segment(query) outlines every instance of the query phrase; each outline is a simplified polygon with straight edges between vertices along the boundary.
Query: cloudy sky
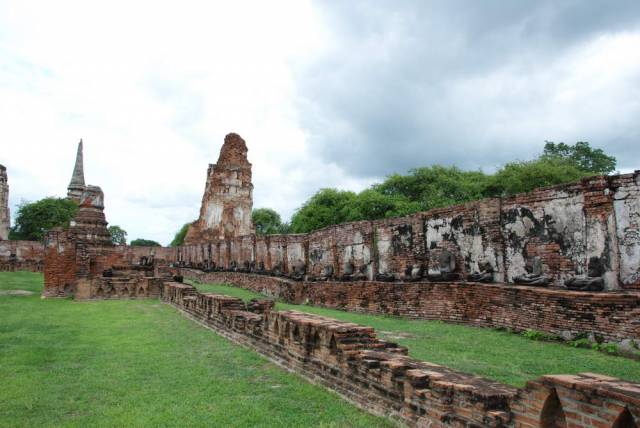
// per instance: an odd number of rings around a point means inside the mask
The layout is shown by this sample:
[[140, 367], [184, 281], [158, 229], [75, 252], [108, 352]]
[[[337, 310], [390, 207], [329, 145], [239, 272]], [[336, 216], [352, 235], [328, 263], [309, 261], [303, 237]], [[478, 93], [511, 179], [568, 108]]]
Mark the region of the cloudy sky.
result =
[[65, 195], [79, 138], [85, 141], [85, 176], [88, 184], [100, 185], [105, 193], [107, 220], [128, 230], [130, 239], [144, 237], [167, 244], [182, 224], [197, 217], [208, 164], [216, 161], [225, 133], [238, 132], [247, 142], [254, 173], [254, 206], [278, 209], [285, 219], [320, 187], [360, 190], [389, 174], [436, 163], [490, 171], [510, 159], [530, 159], [540, 152], [545, 140], [572, 142], [585, 140], [618, 157], [620, 171], [640, 169], [640, 1], [408, 1], [176, 1], [0, 1], [0, 162], [8, 167], [12, 212], [20, 201]]

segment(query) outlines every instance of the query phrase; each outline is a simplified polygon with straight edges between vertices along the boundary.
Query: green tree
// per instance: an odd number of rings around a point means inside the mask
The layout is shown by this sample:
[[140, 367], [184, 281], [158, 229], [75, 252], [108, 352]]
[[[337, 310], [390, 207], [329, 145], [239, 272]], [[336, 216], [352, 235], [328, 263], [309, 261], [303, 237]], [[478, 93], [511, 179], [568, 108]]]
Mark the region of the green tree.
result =
[[42, 240], [46, 232], [51, 229], [57, 227], [68, 227], [70, 221], [75, 215], [78, 209], [77, 203], [65, 198], [48, 197], [35, 202], [24, 202], [19, 205], [15, 220], [15, 225], [11, 230], [10, 239], [37, 240]]
[[579, 169], [573, 161], [560, 158], [544, 156], [532, 161], [522, 161], [509, 163], [505, 165], [491, 177], [485, 191], [485, 196], [505, 196], [530, 191], [536, 188], [577, 181], [584, 177], [592, 174], [586, 171]]
[[126, 240], [127, 232], [118, 225], [112, 225], [107, 228], [111, 236], [112, 243], [115, 245], [126, 245]]
[[315, 194], [301, 207], [293, 214], [291, 221], [291, 231], [295, 233], [304, 233], [319, 229], [333, 224], [337, 224], [349, 221], [351, 207], [357, 195], [353, 192], [326, 188], [320, 190]]
[[183, 245], [188, 229], [191, 223], [185, 223], [175, 235], [173, 239], [170, 244], [171, 247], [177, 247]]
[[588, 142], [578, 142], [574, 145], [568, 145], [562, 142], [560, 143], [546, 141], [542, 158], [557, 158], [571, 161], [580, 169], [591, 174], [600, 174], [605, 175], [614, 172], [616, 167], [617, 161], [615, 157], [605, 154], [602, 149], [595, 149], [591, 148]]
[[443, 207], [482, 198], [489, 177], [480, 171], [463, 171], [456, 167], [448, 167], [435, 165], [430, 167], [423, 167], [410, 170], [408, 175], [395, 174], [390, 176], [382, 183], [372, 186], [373, 189], [385, 195], [406, 197], [407, 202], [419, 203], [419, 210], [427, 210], [438, 207]]
[[368, 189], [357, 194], [356, 198], [349, 206], [347, 217], [348, 221], [370, 220], [400, 216], [406, 215], [415, 212], [420, 211], [421, 207], [419, 202], [410, 201], [403, 195], [396, 195], [384, 194], [372, 189]]
[[158, 246], [156, 247], [161, 247], [161, 244], [155, 241], [151, 240], [138, 238], [139, 239], [132, 240], [130, 244], [132, 246], [136, 246], [153, 247]]
[[275, 210], [268, 208], [259, 208], [252, 211], [252, 220], [256, 230], [256, 235], [265, 235], [283, 233], [287, 226], [283, 224], [280, 215]]

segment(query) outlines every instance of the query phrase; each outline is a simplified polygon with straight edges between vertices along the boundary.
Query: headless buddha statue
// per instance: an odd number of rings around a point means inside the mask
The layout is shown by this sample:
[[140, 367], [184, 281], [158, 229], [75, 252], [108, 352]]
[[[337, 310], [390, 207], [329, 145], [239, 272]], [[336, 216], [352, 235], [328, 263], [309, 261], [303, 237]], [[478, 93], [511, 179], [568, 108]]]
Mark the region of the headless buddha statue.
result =
[[542, 261], [540, 257], [536, 256], [527, 262], [525, 269], [528, 273], [514, 277], [513, 281], [518, 284], [540, 286], [546, 286], [549, 282], [549, 278], [543, 275]]
[[598, 257], [590, 257], [588, 264], [588, 273], [586, 277], [581, 277], [577, 276], [567, 280], [564, 283], [566, 287], [572, 290], [583, 291], [602, 291], [604, 288], [604, 281], [603, 276], [606, 270], [603, 261]]

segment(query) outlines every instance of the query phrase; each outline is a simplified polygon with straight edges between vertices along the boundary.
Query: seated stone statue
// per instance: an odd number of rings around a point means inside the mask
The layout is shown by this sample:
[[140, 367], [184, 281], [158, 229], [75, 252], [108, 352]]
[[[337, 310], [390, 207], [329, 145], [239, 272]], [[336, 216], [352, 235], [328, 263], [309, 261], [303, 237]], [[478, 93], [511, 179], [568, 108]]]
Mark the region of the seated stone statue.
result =
[[603, 276], [606, 270], [604, 263], [599, 257], [590, 257], [588, 264], [588, 273], [586, 277], [579, 277], [577, 276], [567, 280], [564, 283], [566, 287], [572, 290], [583, 291], [602, 291], [604, 288], [604, 281]]
[[394, 274], [390, 273], [377, 273], [375, 277], [376, 281], [387, 282], [392, 282], [396, 280], [396, 278]]
[[525, 268], [528, 273], [514, 277], [513, 280], [516, 284], [530, 285], [541, 286], [546, 286], [550, 282], [549, 278], [543, 275], [542, 262], [541, 257], [535, 256], [527, 262]]
[[367, 269], [367, 265], [362, 265], [358, 267], [357, 271], [353, 274], [352, 279], [355, 281], [360, 281], [367, 280], [367, 273], [366, 275]]
[[423, 269], [422, 265], [418, 264], [409, 265], [405, 268], [404, 277], [404, 281], [408, 281], [413, 282], [422, 280], [423, 274]]
[[265, 266], [263, 261], [260, 261], [258, 264], [257, 269], [257, 273], [264, 273], [265, 271]]
[[355, 268], [353, 262], [349, 261], [347, 262], [346, 262], [343, 268], [343, 272], [341, 276], [340, 275], [340, 280], [345, 281], [350, 281], [353, 279], [353, 275]]
[[489, 283], [493, 282], [493, 276], [494, 270], [490, 263], [486, 262], [479, 265], [480, 272], [475, 272], [467, 276], [468, 281], [478, 282]]
[[245, 260], [242, 264], [242, 265], [238, 270], [241, 272], [247, 273], [250, 272], [250, 262], [247, 260]]
[[460, 279], [460, 275], [456, 272], [456, 265], [455, 256], [450, 252], [446, 250], [441, 252], [438, 258], [438, 267], [435, 269], [429, 269], [427, 276], [430, 281], [454, 281]]
[[232, 271], [237, 271], [237, 263], [234, 259], [230, 264], [229, 266], [229, 270]]
[[320, 275], [313, 277], [314, 282], [315, 281], [326, 281], [332, 279], [334, 274], [334, 270], [332, 265], [325, 265], [322, 269]]
[[291, 278], [297, 281], [303, 280], [306, 272], [306, 265], [303, 260], [297, 259], [291, 266], [291, 271], [289, 275]]
[[283, 267], [281, 262], [277, 262], [273, 267], [271, 271], [272, 274], [276, 276], [281, 276], [283, 272]]

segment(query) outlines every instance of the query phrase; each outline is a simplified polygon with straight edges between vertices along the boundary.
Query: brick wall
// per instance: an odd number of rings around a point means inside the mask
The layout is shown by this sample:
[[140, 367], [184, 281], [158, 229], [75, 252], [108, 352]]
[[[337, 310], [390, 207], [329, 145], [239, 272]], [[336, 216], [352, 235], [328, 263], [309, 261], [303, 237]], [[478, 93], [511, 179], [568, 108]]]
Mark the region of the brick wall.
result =
[[406, 348], [377, 338], [374, 329], [319, 316], [292, 311], [272, 312], [272, 305], [254, 301], [247, 306], [240, 299], [220, 295], [199, 293], [191, 286], [171, 282], [165, 284], [162, 298], [196, 320], [235, 342], [252, 348], [284, 367], [325, 386], [370, 412], [398, 419], [411, 426], [506, 427], [633, 427], [640, 416], [640, 385], [596, 374], [544, 376], [520, 389], [408, 357]]
[[24, 270], [38, 272], [42, 272], [44, 264], [44, 246], [42, 242], [36, 241], [10, 240], [0, 240], [0, 271], [9, 271]]
[[482, 327], [509, 328], [518, 331], [533, 329], [566, 336], [591, 333], [607, 341], [621, 341], [625, 339], [640, 339], [640, 325], [636, 322], [640, 315], [640, 294], [634, 292], [620, 293], [591, 293], [533, 287], [471, 283], [439, 283], [417, 282], [406, 283], [367, 281], [339, 282], [298, 282], [280, 278], [234, 272], [214, 272], [206, 273], [194, 270], [182, 269], [183, 276], [205, 282], [230, 284], [258, 292], [296, 304], [306, 302], [313, 305], [355, 312], [400, 316], [409, 318], [446, 321]]
[[[419, 267], [425, 273], [438, 268], [440, 255], [445, 249], [454, 255], [457, 273], [462, 277], [480, 271], [482, 266], [489, 265], [493, 271], [494, 282], [512, 282], [513, 278], [524, 273], [527, 261], [537, 256], [542, 260], [544, 273], [551, 281], [551, 286], [562, 287], [566, 279], [587, 273], [590, 257], [599, 257], [605, 265], [604, 282], [607, 290], [640, 288], [640, 172], [608, 177], [599, 176], [587, 178], [580, 182], [544, 188], [506, 198], [492, 198], [391, 219], [356, 222], [327, 227], [304, 235], [273, 235], [266, 237], [247, 236], [217, 242], [223, 254], [218, 266], [226, 269], [230, 258], [238, 263], [262, 261], [268, 271], [280, 266], [281, 273], [287, 273], [294, 260], [305, 260], [307, 275], [318, 277], [331, 265], [336, 278], [341, 277], [348, 265], [373, 281], [380, 273], [388, 279], [404, 280], [411, 268]], [[185, 247], [183, 262], [196, 267], [202, 257]]]

